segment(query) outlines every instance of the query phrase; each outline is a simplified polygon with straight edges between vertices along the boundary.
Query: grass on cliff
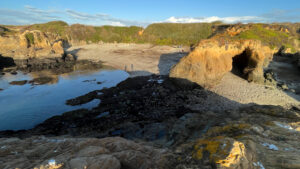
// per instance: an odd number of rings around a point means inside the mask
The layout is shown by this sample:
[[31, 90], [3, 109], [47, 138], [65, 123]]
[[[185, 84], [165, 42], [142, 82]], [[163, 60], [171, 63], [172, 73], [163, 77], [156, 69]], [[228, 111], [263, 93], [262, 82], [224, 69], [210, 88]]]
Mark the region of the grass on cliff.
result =
[[139, 36], [139, 31], [143, 30], [143, 27], [132, 26], [128, 27], [108, 26], [89, 26], [78, 24], [70, 25], [70, 27], [67, 23], [60, 21], [55, 21], [42, 24], [36, 24], [29, 26], [29, 30], [39, 30], [43, 32], [49, 32], [54, 33], [60, 35], [64, 39], [84, 41], [89, 42], [96, 43], [100, 41], [107, 42], [139, 43], [150, 43], [160, 45], [180, 45], [178, 44], [187, 45], [195, 44], [202, 39], [208, 38], [212, 33], [212, 26], [216, 23], [194, 23], [188, 24], [166, 23], [162, 23], [152, 24], [147, 27], [144, 31], [143, 35]]
[[34, 37], [33, 33], [27, 33], [25, 36], [26, 39], [30, 45], [34, 44]]
[[0, 24], [0, 36], [13, 35], [17, 32], [16, 31], [9, 29], [8, 26], [1, 26]]
[[89, 42], [89, 41], [94, 43], [99, 41], [108, 42], [138, 43], [150, 43], [160, 45], [177, 45], [181, 44], [185, 45], [196, 44], [199, 40], [208, 38], [212, 33], [212, 24], [207, 23], [185, 24], [161, 23], [157, 24], [152, 24], [147, 27], [142, 35], [138, 35], [139, 31], [144, 29], [136, 26], [126, 27], [104, 26], [96, 27], [81, 25], [79, 24], [71, 25], [67, 33], [74, 40], [83, 40]]
[[154, 44], [163, 45], [172, 45], [176, 44], [177, 45], [181, 44], [186, 45], [196, 44], [198, 42], [202, 39], [207, 39], [212, 33], [212, 27], [213, 23], [193, 23], [189, 24], [169, 23], [158, 23], [156, 24], [152, 24], [148, 26], [145, 30], [143, 35], [143, 39], [145, 42], [149, 42]]
[[77, 40], [95, 43], [102, 41], [105, 42], [119, 42], [129, 43], [138, 42], [139, 40], [138, 32], [143, 29], [140, 27], [133, 26], [129, 27], [125, 27], [105, 26], [100, 26], [98, 27], [76, 24], [69, 26], [67, 33], [72, 40]]
[[63, 37], [63, 38], [66, 37], [66, 31], [68, 27], [68, 24], [66, 22], [60, 21], [54, 21], [50, 22], [41, 24], [35, 24], [30, 26], [29, 29], [32, 30], [39, 30], [43, 32], [50, 32], [56, 34], [57, 34]]
[[[43, 32], [49, 32], [60, 35], [64, 40], [83, 41], [90, 43], [104, 42], [133, 43], [150, 43], [158, 45], [190, 45], [197, 44], [200, 40], [209, 38], [222, 32], [222, 30], [226, 29], [226, 25], [222, 25], [222, 22], [208, 23], [192, 23], [188, 24], [174, 23], [160, 23], [150, 24], [147, 28], [143, 29], [142, 27], [133, 26], [129, 27], [105, 26], [89, 26], [77, 24], [69, 25], [62, 21], [47, 22], [49, 23], [29, 25], [24, 29], [35, 30], [39, 30]], [[295, 50], [295, 45], [294, 40], [300, 39], [300, 24], [288, 24], [283, 26], [289, 28], [290, 32], [283, 32], [276, 29], [268, 29], [268, 24], [249, 24], [249, 29], [233, 37], [233, 39], [254, 39], [259, 40], [273, 48], [284, 46]], [[283, 24], [275, 24], [271, 26], [277, 26], [280, 28]], [[6, 30], [1, 33], [6, 34], [11, 33]], [[140, 30], [144, 30], [143, 34], [139, 35]], [[221, 31], [218, 32], [219, 28]]]
[[279, 47], [283, 46], [291, 48], [293, 51], [294, 49], [293, 45], [292, 43], [289, 37], [290, 37], [288, 33], [274, 30], [268, 29], [265, 28], [263, 24], [253, 24], [250, 29], [241, 33], [236, 36], [236, 38], [243, 39], [254, 39], [259, 40], [268, 45], [272, 48], [276, 47], [280, 48]]

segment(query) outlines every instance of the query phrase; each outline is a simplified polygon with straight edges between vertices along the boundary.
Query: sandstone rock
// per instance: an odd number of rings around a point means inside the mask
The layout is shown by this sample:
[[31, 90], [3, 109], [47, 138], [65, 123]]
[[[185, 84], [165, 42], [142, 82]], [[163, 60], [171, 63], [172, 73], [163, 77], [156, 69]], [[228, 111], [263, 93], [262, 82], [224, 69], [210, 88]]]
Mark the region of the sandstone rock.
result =
[[54, 51], [54, 53], [62, 55], [64, 54], [63, 42], [61, 41], [57, 41], [59, 42], [55, 42], [52, 46], [52, 50]]
[[226, 73], [232, 70], [233, 64], [242, 72], [249, 81], [259, 82], [263, 82], [264, 78], [263, 75], [263, 67], [268, 65], [268, 61], [272, 60], [273, 52], [270, 48], [262, 45], [260, 41], [251, 40], [231, 41], [226, 41], [211, 39], [209, 40], [202, 40], [198, 45], [196, 49], [187, 56], [183, 57], [178, 64], [177, 64], [171, 69], [169, 77], [176, 78], [186, 79], [192, 82], [195, 82], [202, 86], [207, 87], [213, 86], [219, 82], [224, 75]]
[[14, 59], [26, 59], [35, 57], [40, 58], [62, 57], [64, 53], [63, 43], [62, 40], [56, 38], [49, 33], [47, 34], [43, 32], [37, 30], [33, 31], [26, 30], [25, 32], [18, 32], [12, 35], [6, 36], [0, 36], [0, 54], [11, 57]]

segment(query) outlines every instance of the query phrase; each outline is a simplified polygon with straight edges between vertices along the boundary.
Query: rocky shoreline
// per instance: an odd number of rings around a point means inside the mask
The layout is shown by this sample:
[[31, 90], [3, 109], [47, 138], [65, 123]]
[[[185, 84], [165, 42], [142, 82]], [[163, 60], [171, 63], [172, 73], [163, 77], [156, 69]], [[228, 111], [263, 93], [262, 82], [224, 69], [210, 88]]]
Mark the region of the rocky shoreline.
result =
[[[31, 141], [33, 145], [39, 143], [32, 142], [32, 136], [38, 136], [43, 135], [50, 139], [54, 136], [58, 139], [65, 139], [64, 144], [72, 143], [67, 137], [84, 138], [99, 138], [99, 144], [103, 138], [121, 136], [126, 139], [133, 140], [138, 144], [146, 145], [161, 150], [160, 156], [163, 156], [162, 160], [156, 163], [154, 168], [233, 168], [259, 168], [260, 165], [266, 168], [296, 168], [300, 166], [299, 158], [290, 158], [299, 156], [300, 147], [297, 143], [300, 138], [300, 111], [298, 107], [293, 107], [286, 109], [279, 106], [255, 105], [256, 104], [241, 105], [209, 91], [198, 86], [184, 88], [177, 86], [173, 79], [166, 76], [154, 75], [127, 79], [115, 87], [91, 92], [85, 95], [66, 101], [70, 105], [84, 104], [94, 99], [100, 99], [101, 103], [92, 110], [82, 109], [65, 113], [60, 116], [54, 116], [31, 130], [23, 131], [1, 131], [0, 137], [18, 137], [25, 141]], [[57, 163], [66, 166], [74, 164], [67, 154], [64, 159], [60, 154], [50, 156], [57, 159]], [[125, 156], [115, 156], [123, 166], [134, 166], [133, 162], [124, 161]], [[202, 100], [202, 109], [193, 109], [193, 104]], [[144, 168], [141, 165], [128, 168]], [[95, 160], [97, 156], [92, 156], [89, 160]], [[239, 105], [234, 110], [232, 104]], [[111, 138], [113, 142], [119, 138]], [[129, 151], [135, 151], [132, 146]], [[150, 164], [144, 164], [148, 169]], [[162, 149], [168, 150], [166, 154]], [[140, 159], [143, 164], [145, 159]], [[146, 154], [142, 153], [141, 158]], [[83, 150], [84, 146], [78, 150]], [[61, 143], [57, 141], [56, 145]], [[39, 164], [47, 164], [40, 162]]]
[[[53, 74], [57, 74], [68, 73], [77, 70], [81, 70], [90, 69], [92, 70], [101, 68], [103, 66], [102, 62], [95, 62], [87, 60], [76, 60], [74, 56], [70, 55], [69, 55], [58, 58], [47, 58], [37, 59], [39, 58], [20, 59], [14, 60], [11, 58], [9, 63], [7, 62], [1, 62], [2, 64], [2, 69], [0, 69], [1, 72], [8, 73], [12, 73], [12, 74], [17, 71], [21, 71], [25, 73], [36, 72], [46, 70], [50, 70]], [[0, 59], [5, 57], [0, 57]]]
[[[1, 144], [0, 151], [0, 161], [4, 161], [3, 166], [19, 167], [30, 166], [40, 168], [71, 168], [85, 166], [101, 165], [105, 168], [172, 168], [181, 169], [188, 168], [259, 168], [300, 168], [300, 159], [291, 157], [300, 157], [300, 148], [298, 144], [300, 137], [300, 112], [299, 105], [294, 104], [289, 107], [285, 107], [270, 105], [258, 105], [254, 103], [245, 104], [235, 101], [204, 88], [195, 83], [185, 79], [173, 78], [166, 75], [151, 75], [145, 76], [131, 77], [114, 87], [90, 92], [84, 95], [66, 101], [67, 105], [75, 106], [87, 103], [96, 99], [100, 99], [100, 104], [91, 110], [83, 109], [66, 112], [61, 115], [55, 116], [38, 125], [32, 129], [16, 131], [0, 131]], [[84, 60], [77, 60], [70, 56], [60, 58], [19, 60], [15, 62], [16, 66], [9, 68], [3, 68], [2, 72], [14, 74], [18, 69], [27, 72], [43, 70], [47, 69], [56, 74], [72, 71], [77, 67], [81, 69], [90, 68], [98, 69], [103, 64]], [[277, 86], [277, 80], [271, 70], [264, 73], [264, 86]], [[17, 85], [25, 83], [41, 84], [48, 79], [35, 79], [31, 81], [19, 81], [11, 82]], [[44, 157], [40, 157], [43, 151], [49, 151], [49, 147], [59, 147]], [[25, 156], [33, 163], [29, 164], [21, 156]], [[108, 142], [115, 147], [119, 147], [119, 149], [108, 147]], [[70, 149], [63, 146], [75, 146], [77, 149]], [[21, 144], [28, 145], [20, 148]], [[37, 147], [33, 151], [31, 146]], [[64, 151], [70, 151], [67, 155]]]

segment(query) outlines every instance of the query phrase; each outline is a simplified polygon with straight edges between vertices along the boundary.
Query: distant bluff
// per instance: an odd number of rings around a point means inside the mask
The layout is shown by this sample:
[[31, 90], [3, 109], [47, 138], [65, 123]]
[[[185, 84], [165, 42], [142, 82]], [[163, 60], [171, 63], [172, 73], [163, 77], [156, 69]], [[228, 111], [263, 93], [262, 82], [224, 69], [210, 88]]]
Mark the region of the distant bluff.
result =
[[61, 21], [47, 22], [49, 23], [20, 26], [12, 26], [0, 25], [0, 52], [3, 56], [22, 57], [38, 57], [46, 55], [50, 56], [62, 53], [62, 49], [71, 46], [83, 45], [93, 43], [149, 43], [157, 45], [187, 45], [192, 47], [196, 46], [201, 40], [208, 39], [224, 38], [234, 40], [259, 40], [265, 45], [277, 50], [283, 46], [288, 49], [289, 52], [294, 53], [300, 50], [300, 23], [285, 23], [263, 24], [225, 24], [220, 22], [208, 23], [192, 23], [188, 24], [172, 23], [157, 23], [151, 24], [145, 28], [134, 26], [127, 27], [107, 26], [90, 26], [78, 24], [69, 25]]

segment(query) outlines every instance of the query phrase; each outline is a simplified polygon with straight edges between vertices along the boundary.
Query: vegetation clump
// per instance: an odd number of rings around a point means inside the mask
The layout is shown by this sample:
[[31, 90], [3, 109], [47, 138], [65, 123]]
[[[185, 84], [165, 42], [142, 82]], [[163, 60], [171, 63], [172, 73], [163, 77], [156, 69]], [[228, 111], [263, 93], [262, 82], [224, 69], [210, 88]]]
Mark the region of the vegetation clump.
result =
[[105, 42], [115, 42], [122, 43], [120, 42], [127, 43], [138, 43], [140, 38], [138, 34], [138, 32], [142, 30], [143, 28], [135, 26], [127, 27], [104, 26], [100, 26], [96, 27], [92, 26], [87, 26], [78, 24], [74, 24], [69, 27], [67, 32], [69, 36], [72, 40], [77, 40], [95, 43], [102, 41]]
[[160, 45], [188, 45], [195, 44], [201, 40], [202, 39], [206, 39], [210, 36], [212, 35], [213, 31], [212, 29], [213, 23], [192, 23], [188, 24], [170, 23], [159, 23], [155, 24], [151, 24], [145, 29], [143, 37], [144, 41]]
[[294, 48], [288, 32], [284, 32], [275, 30], [269, 29], [263, 24], [254, 24], [247, 30], [242, 32], [236, 36], [236, 38], [243, 39], [254, 39], [259, 40], [268, 45], [272, 48], [276, 48], [275, 47], [279, 48], [282, 46], [284, 46], [293, 50], [295, 50]]
[[52, 33], [57, 34], [63, 37], [63, 38], [66, 37], [66, 31], [68, 27], [68, 24], [66, 22], [60, 21], [54, 21], [50, 22], [42, 24], [35, 24], [30, 26], [29, 29], [32, 30], [39, 30], [43, 32], [48, 32]]
[[34, 37], [33, 33], [27, 33], [25, 36], [26, 39], [29, 44], [32, 45], [34, 44]]
[[13, 35], [16, 33], [16, 32], [6, 27], [2, 26], [0, 26], [0, 36]]
[[[42, 32], [58, 35], [65, 41], [84, 41], [88, 43], [92, 43], [105, 42], [110, 43], [114, 42], [123, 43], [149, 43], [159, 45], [194, 45], [203, 39], [216, 38], [226, 38], [235, 40], [238, 39], [252, 39], [259, 40], [266, 44], [272, 48], [279, 48], [283, 46], [290, 49], [295, 52], [298, 48], [300, 39], [300, 24], [296, 23], [268, 24], [225, 24], [219, 21], [211, 23], [189, 23], [185, 24], [181, 23], [156, 23], [148, 25], [146, 28], [135, 26], [126, 27], [114, 26], [90, 26], [78, 24], [69, 25], [65, 22], [61, 21], [53, 21], [42, 24], [36, 24], [24, 27], [25, 26], [20, 27], [24, 30], [38, 30]], [[0, 26], [0, 35], [13, 35], [17, 26], [7, 26]], [[227, 28], [231, 29], [231, 32], [226, 32]]]

